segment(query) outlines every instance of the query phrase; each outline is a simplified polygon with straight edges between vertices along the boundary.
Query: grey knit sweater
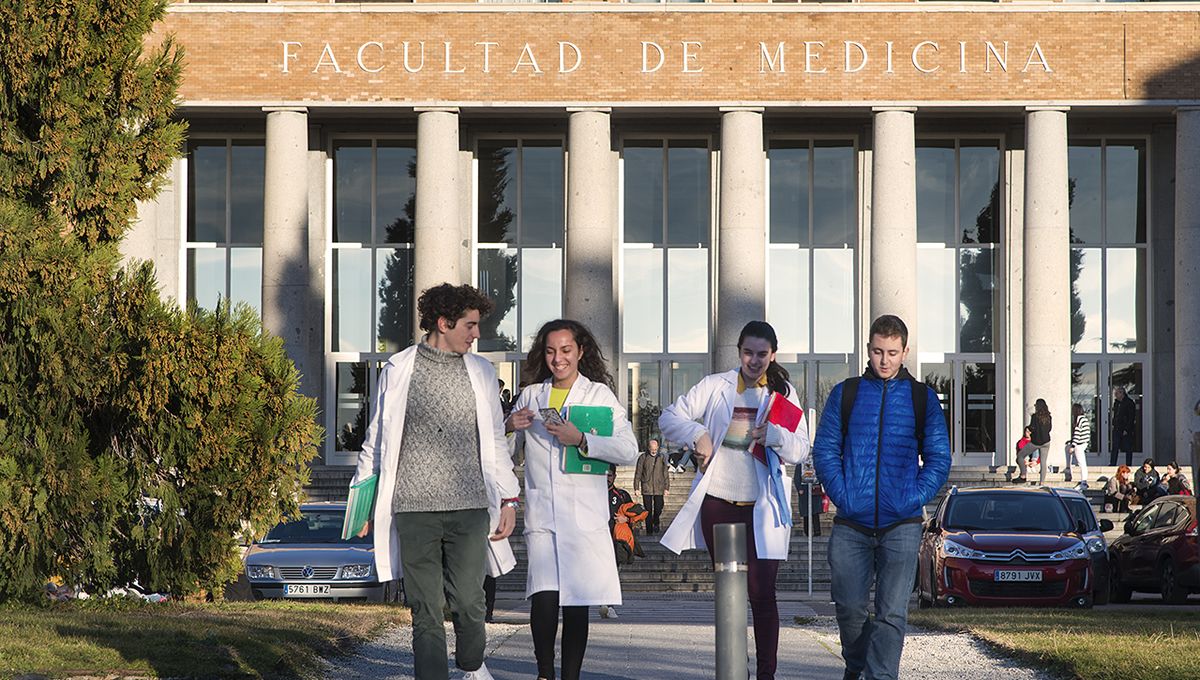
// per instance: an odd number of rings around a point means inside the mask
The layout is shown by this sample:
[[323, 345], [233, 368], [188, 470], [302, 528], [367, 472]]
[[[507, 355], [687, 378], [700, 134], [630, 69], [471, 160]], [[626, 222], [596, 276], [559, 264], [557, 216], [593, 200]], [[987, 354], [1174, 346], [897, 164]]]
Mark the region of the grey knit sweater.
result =
[[421, 341], [417, 348], [407, 400], [404, 427], [398, 462], [395, 491], [392, 502], [392, 512], [445, 511], [486, 508], [488, 501], [481, 467], [475, 397], [463, 355], [439, 350]]

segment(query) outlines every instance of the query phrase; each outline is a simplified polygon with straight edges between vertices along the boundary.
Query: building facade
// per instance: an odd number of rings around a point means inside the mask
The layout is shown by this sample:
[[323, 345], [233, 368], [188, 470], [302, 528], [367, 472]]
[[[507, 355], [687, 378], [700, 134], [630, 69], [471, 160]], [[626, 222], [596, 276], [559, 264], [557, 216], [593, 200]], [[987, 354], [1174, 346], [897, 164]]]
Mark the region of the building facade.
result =
[[1190, 461], [1191, 432], [1200, 430], [1200, 339], [1200, 6], [1186, 4], [924, 3], [475, 4], [292, 2], [172, 4], [150, 41], [172, 35], [187, 49], [180, 113], [190, 125], [186, 152], [157, 201], [145, 204], [124, 248], [127, 257], [155, 261], [165, 294], [207, 308], [222, 299], [249, 304], [284, 341], [324, 414], [326, 466], [352, 464], [366, 425], [380, 363], [415, 340], [414, 294], [442, 280], [480, 285], [497, 303], [478, 344], [511, 390], [538, 325], [561, 315], [583, 320], [597, 333], [641, 440], [656, 434], [657, 411], [707, 373], [735, 366], [737, 333], [747, 320], [767, 318], [780, 332], [780, 355], [814, 421], [832, 384], [863, 370], [869, 320], [881, 313], [899, 314], [911, 328], [909, 369], [936, 388], [948, 416], [956, 464], [1008, 464], [1035, 399], [1045, 398], [1056, 418], [1055, 443], [1066, 442], [1071, 403], [1082, 403], [1093, 424], [1091, 463], [1108, 464], [1114, 387], [1124, 387], [1137, 405], [1135, 455]]

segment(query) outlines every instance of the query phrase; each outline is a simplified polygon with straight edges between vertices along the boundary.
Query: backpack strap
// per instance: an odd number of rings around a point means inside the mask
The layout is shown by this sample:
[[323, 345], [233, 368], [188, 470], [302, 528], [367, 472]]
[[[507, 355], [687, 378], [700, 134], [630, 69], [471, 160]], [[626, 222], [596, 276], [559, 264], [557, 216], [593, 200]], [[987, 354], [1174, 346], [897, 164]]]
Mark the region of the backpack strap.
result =
[[840, 408], [841, 420], [841, 432], [843, 447], [849, 430], [849, 423], [853, 407], [856, 397], [861, 377], [856, 376], [847, 379], [842, 384], [842, 388]]
[[915, 432], [918, 448], [918, 456], [923, 452], [923, 447], [925, 435], [925, 426], [927, 410], [928, 393], [928, 389], [925, 383], [911, 379], [911, 395], [915, 420]]

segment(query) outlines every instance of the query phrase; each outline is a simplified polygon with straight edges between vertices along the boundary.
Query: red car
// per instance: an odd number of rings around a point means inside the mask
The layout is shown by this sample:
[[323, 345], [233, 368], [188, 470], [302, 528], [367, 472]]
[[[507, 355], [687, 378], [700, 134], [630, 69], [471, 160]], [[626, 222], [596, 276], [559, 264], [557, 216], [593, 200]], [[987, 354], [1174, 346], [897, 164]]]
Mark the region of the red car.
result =
[[1091, 607], [1093, 603], [1091, 555], [1079, 528], [1073, 521], [1064, 502], [1053, 489], [989, 488], [964, 490], [952, 489], [925, 527], [920, 547], [916, 584], [920, 607], [967, 605], [1070, 606]]
[[1200, 592], [1200, 546], [1198, 542], [1196, 499], [1191, 496], [1172, 495], [1155, 499], [1125, 521], [1125, 534], [1113, 541], [1109, 548], [1111, 570], [1111, 601], [1118, 603], [1129, 602], [1134, 591], [1160, 593], [1165, 603], [1178, 604], [1185, 602], [1190, 592]]

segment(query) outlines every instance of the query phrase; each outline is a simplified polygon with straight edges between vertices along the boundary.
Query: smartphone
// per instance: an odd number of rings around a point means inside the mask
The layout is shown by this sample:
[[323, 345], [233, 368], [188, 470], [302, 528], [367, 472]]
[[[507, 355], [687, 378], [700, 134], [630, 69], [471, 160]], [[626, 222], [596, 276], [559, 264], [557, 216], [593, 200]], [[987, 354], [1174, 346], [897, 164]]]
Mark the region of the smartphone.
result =
[[545, 423], [551, 423], [559, 425], [564, 424], [564, 420], [558, 410], [551, 408], [542, 408], [538, 411]]

